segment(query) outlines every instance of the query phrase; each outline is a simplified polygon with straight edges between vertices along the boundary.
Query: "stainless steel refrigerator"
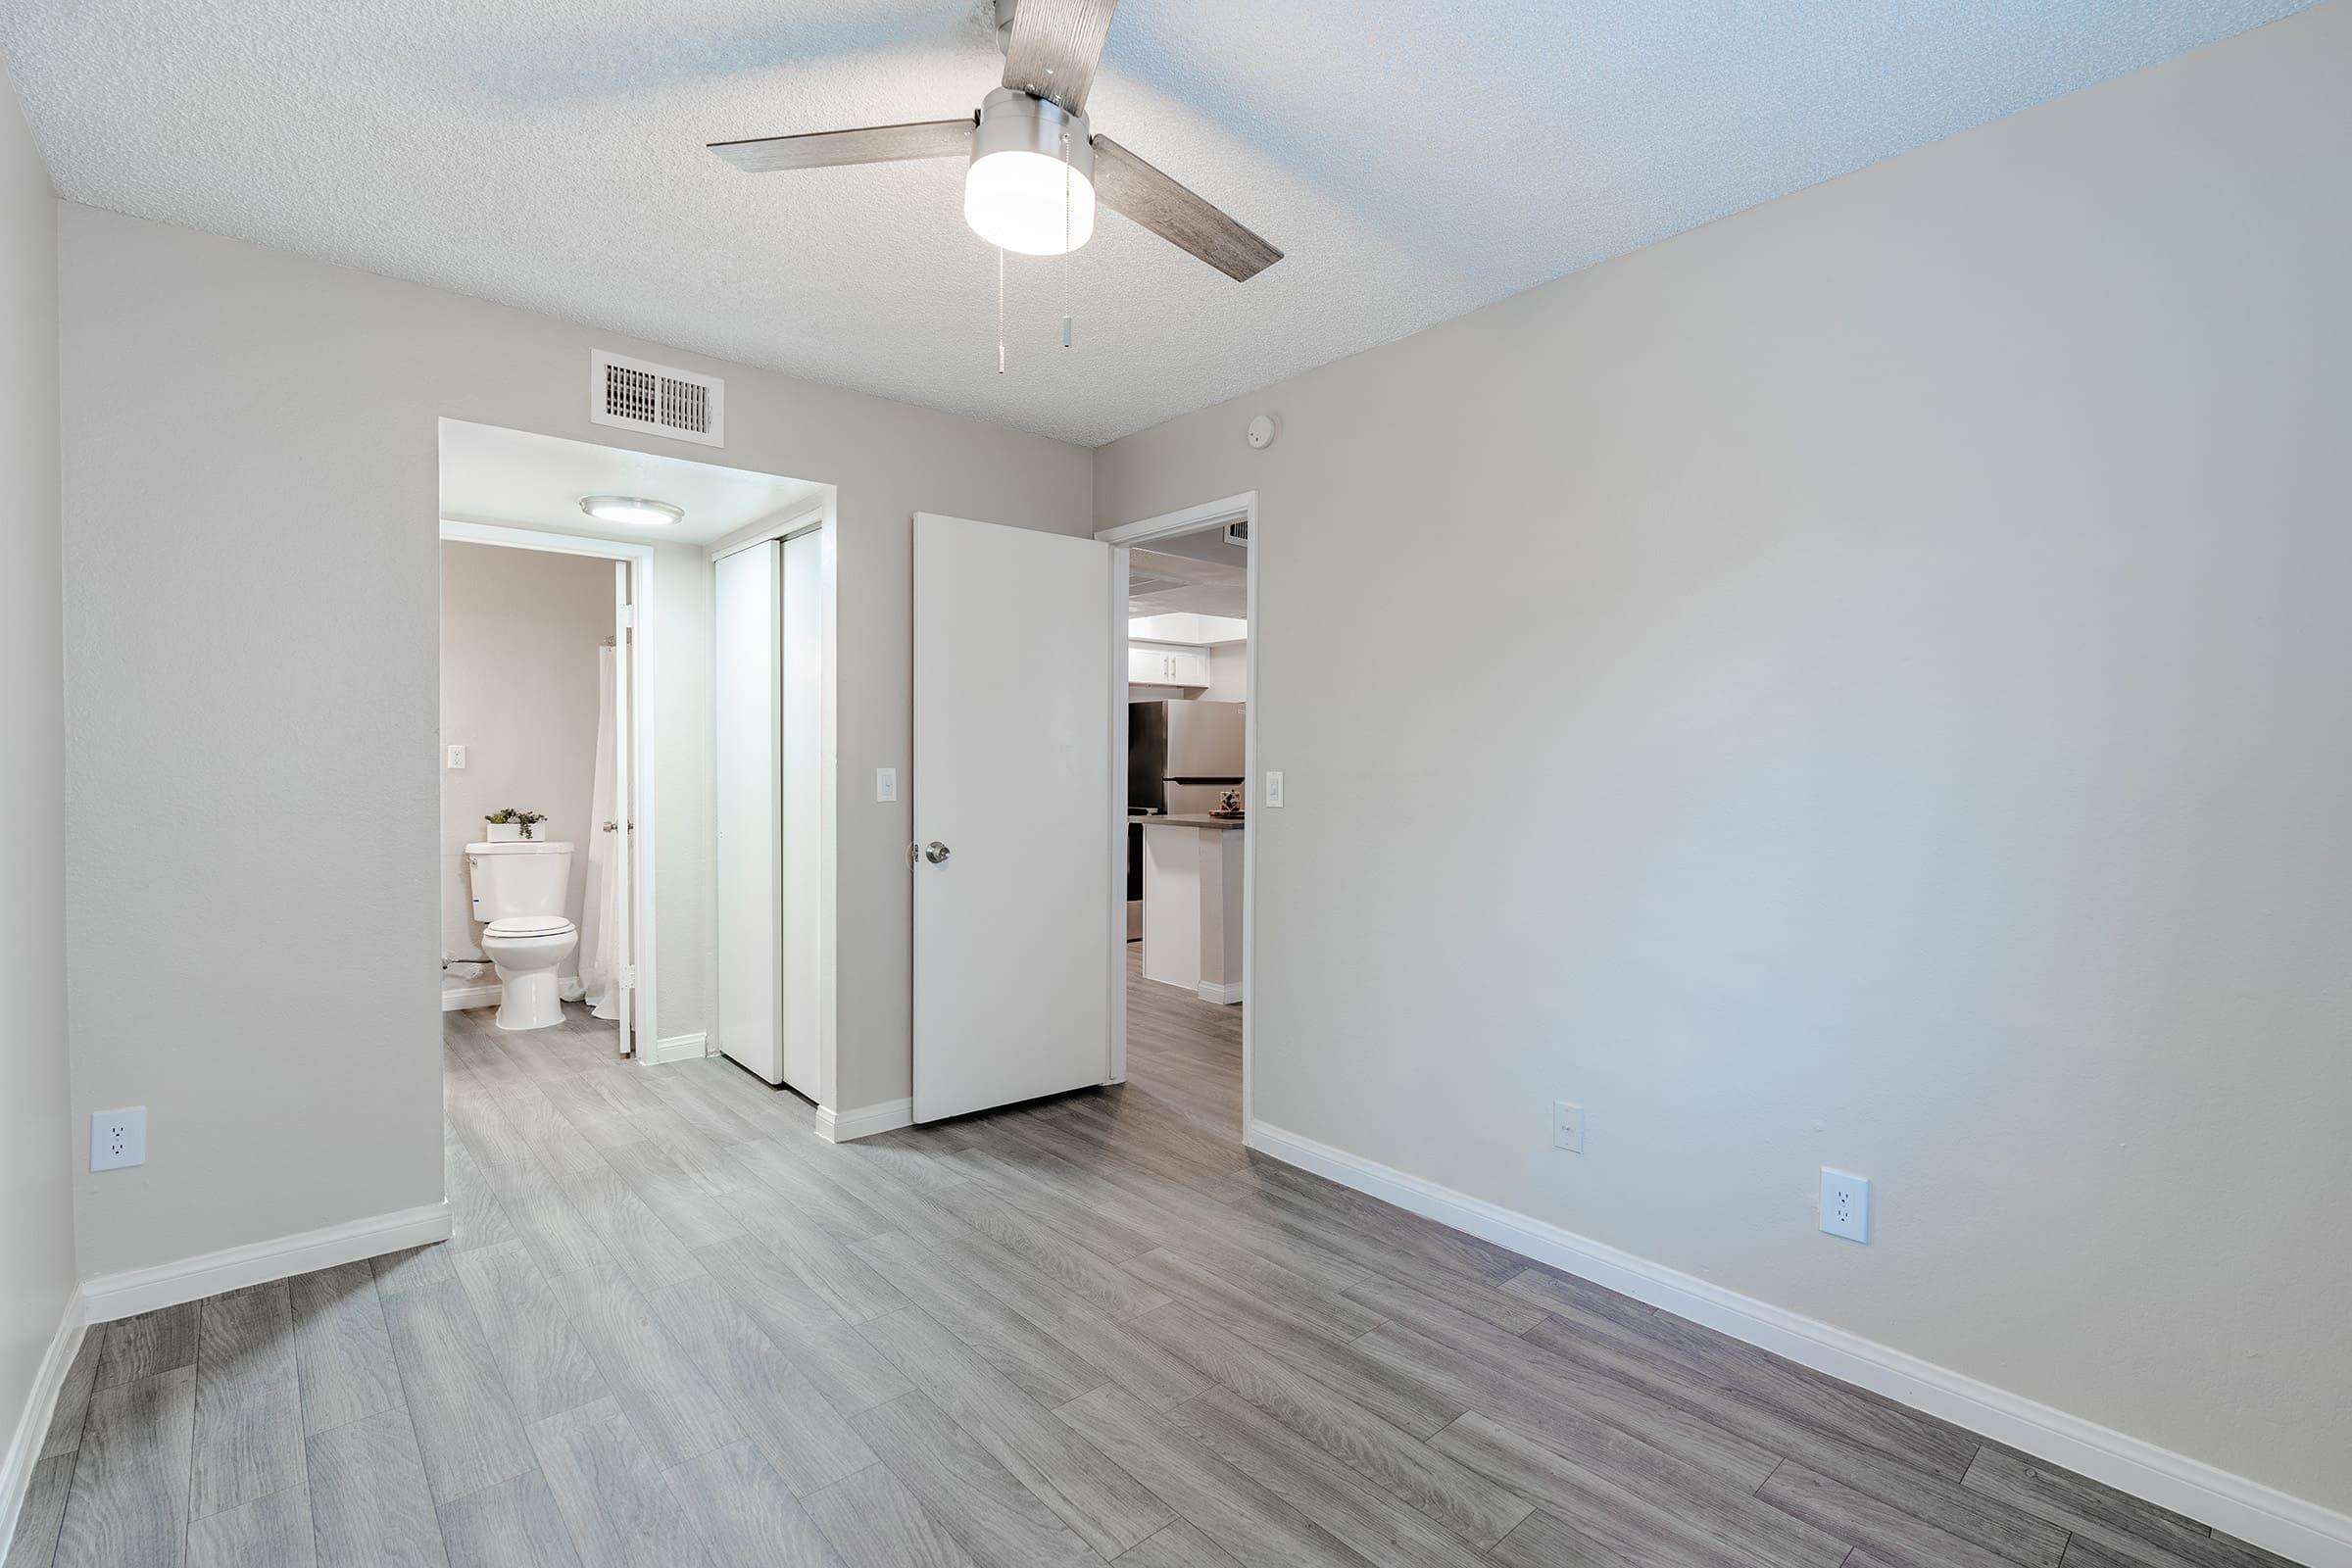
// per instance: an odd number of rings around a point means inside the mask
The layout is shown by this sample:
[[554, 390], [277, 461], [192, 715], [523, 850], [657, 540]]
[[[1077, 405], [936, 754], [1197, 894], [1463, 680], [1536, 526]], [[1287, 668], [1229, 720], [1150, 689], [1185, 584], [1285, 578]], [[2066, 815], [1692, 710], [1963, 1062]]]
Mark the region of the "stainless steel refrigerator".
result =
[[1198, 701], [1155, 701], [1130, 703], [1128, 775], [1130, 822], [1127, 851], [1128, 934], [1131, 940], [1141, 937], [1143, 862], [1141, 816], [1207, 811], [1215, 808], [1223, 791], [1244, 783], [1246, 704]]
[[1244, 782], [1246, 704], [1198, 701], [1156, 701], [1130, 703], [1128, 777], [1130, 812], [1154, 814], [1209, 810], [1216, 806], [1222, 790]]

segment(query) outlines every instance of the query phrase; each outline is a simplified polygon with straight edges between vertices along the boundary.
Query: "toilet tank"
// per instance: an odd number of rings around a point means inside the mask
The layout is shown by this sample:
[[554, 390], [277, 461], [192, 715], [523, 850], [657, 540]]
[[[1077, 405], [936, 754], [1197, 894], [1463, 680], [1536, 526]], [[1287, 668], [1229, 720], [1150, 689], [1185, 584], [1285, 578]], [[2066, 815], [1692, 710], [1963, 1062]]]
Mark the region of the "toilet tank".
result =
[[523, 916], [564, 914], [573, 846], [569, 843], [523, 841], [468, 844], [466, 848], [471, 894], [471, 919], [482, 923]]

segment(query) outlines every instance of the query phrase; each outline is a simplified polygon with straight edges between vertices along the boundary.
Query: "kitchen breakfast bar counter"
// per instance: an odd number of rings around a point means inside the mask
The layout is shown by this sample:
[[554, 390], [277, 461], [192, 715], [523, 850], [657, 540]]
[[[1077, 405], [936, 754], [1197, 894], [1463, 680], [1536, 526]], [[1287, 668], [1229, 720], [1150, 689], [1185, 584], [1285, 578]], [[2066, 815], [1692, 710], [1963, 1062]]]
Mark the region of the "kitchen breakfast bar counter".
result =
[[1243, 820], [1199, 813], [1141, 817], [1144, 843], [1144, 916], [1142, 969], [1145, 979], [1181, 986], [1215, 1004], [1240, 1004], [1245, 996], [1242, 942]]

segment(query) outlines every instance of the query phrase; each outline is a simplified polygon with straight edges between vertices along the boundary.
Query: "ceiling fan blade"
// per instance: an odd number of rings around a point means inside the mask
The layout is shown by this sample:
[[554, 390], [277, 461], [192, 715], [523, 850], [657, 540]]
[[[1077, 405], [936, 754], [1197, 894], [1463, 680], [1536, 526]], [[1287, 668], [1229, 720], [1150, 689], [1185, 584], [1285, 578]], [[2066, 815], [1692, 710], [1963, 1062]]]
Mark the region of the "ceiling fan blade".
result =
[[1183, 185], [1104, 135], [1093, 138], [1094, 165], [1093, 179], [1097, 200], [1239, 281], [1245, 281], [1282, 259], [1284, 253]]
[[1017, 0], [1006, 54], [1004, 85], [1054, 102], [1071, 114], [1082, 113], [1104, 48], [1116, 0]]
[[745, 171], [756, 172], [967, 156], [975, 122], [969, 118], [712, 143], [710, 150]]

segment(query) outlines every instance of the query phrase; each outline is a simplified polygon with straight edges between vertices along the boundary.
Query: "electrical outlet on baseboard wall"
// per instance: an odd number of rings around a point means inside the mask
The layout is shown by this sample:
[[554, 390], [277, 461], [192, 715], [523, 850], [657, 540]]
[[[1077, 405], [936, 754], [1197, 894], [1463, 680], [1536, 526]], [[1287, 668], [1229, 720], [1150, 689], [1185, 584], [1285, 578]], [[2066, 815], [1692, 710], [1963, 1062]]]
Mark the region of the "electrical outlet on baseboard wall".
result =
[[1866, 1245], [1869, 1241], [1870, 1185], [1868, 1178], [1824, 1166], [1821, 1172], [1820, 1229], [1827, 1233]]
[[94, 1172], [143, 1165], [145, 1138], [145, 1106], [135, 1106], [92, 1113], [89, 1169]]

